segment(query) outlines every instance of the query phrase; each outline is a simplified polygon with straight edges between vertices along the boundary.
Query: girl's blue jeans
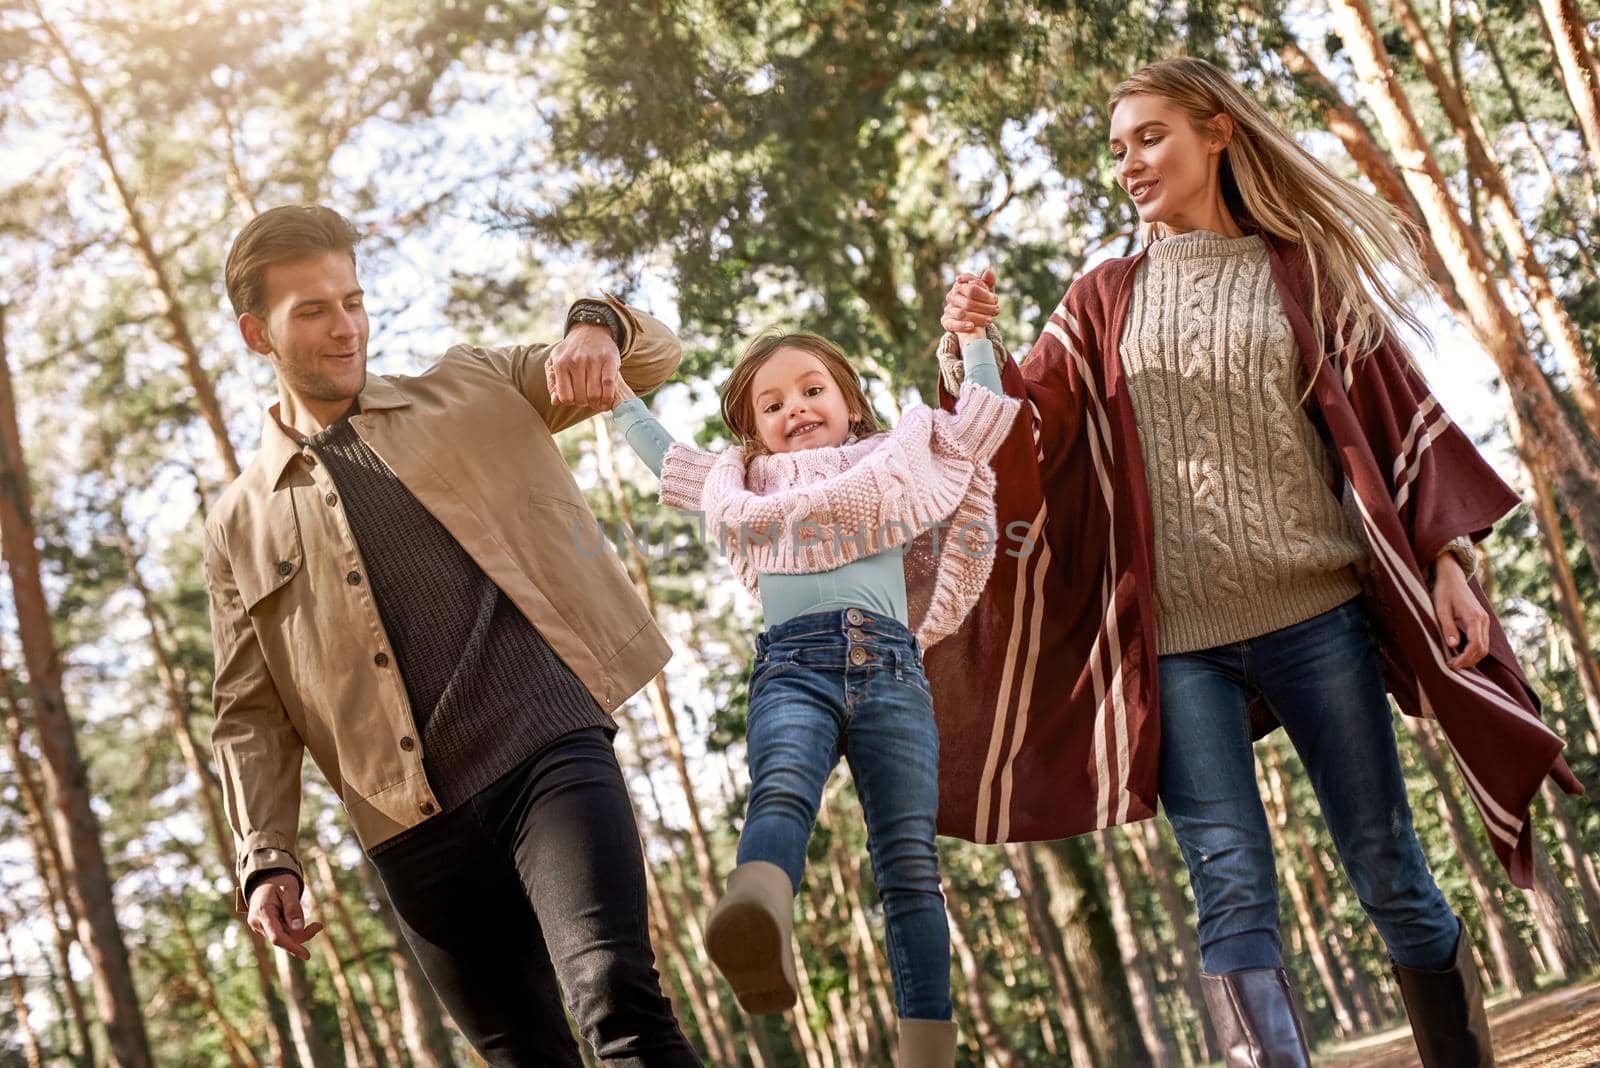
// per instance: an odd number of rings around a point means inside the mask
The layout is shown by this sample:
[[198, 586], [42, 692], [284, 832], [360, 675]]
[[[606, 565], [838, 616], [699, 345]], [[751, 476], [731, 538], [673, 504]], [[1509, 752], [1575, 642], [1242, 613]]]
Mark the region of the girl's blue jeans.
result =
[[945, 1020], [952, 1018], [949, 935], [935, 847], [935, 825], [938, 802], [938, 741], [928, 684], [914, 635], [897, 620], [859, 608], [803, 614], [759, 634], [750, 683], [747, 748], [752, 785], [737, 861], [767, 861], [784, 869], [797, 892], [825, 782], [842, 755], [848, 761], [865, 818], [874, 879], [882, 901], [898, 1012], [902, 1018]]
[[1160, 796], [1189, 869], [1198, 909], [1198, 930], [1204, 971], [1215, 975], [1282, 964], [1274, 852], [1255, 774], [1248, 704], [1258, 694], [1276, 715], [1302, 760], [1341, 860], [1360, 901], [1397, 962], [1413, 968], [1444, 969], [1453, 961], [1459, 929], [1457, 920], [1431, 875], [1413, 827], [1378, 651], [1361, 601], [1354, 600], [1311, 619], [1252, 639], [1197, 652], [1162, 656], [1159, 661], [1162, 726]]

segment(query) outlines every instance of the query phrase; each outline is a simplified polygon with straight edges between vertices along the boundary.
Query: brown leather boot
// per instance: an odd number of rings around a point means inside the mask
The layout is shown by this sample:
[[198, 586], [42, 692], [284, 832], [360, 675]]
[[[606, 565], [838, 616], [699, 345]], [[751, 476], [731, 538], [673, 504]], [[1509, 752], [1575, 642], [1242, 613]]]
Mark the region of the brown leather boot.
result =
[[780, 1012], [791, 1007], [797, 1000], [797, 983], [792, 944], [794, 893], [788, 875], [782, 868], [767, 862], [755, 861], [740, 865], [729, 876], [725, 894], [709, 915], [706, 932], [707, 950], [714, 963], [731, 986], [742, 1009], [753, 1014]]
[[1303, 1029], [1295, 1008], [1286, 971], [1281, 967], [1249, 969], [1220, 976], [1202, 974], [1202, 986], [1208, 1010], [1224, 1053], [1226, 1068], [1310, 1068], [1309, 1052]]
[[899, 1041], [895, 1068], [953, 1068], [957, 1035], [956, 1022], [921, 1019], [900, 1019], [899, 1024]]
[[1491, 1038], [1476, 970], [1464, 925], [1458, 939], [1453, 967], [1440, 971], [1415, 969], [1391, 961], [1392, 969], [1398, 980], [1423, 1068], [1493, 1068], [1494, 1060]]

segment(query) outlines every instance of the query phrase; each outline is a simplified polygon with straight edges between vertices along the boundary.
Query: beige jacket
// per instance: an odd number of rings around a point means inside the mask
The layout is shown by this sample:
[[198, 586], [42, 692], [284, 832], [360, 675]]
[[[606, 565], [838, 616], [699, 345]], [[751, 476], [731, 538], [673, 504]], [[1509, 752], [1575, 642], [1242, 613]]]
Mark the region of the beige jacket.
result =
[[[211, 510], [206, 523], [205, 570], [210, 599], [215, 659], [213, 746], [237, 847], [238, 909], [244, 910], [242, 887], [253, 872], [274, 867], [301, 871], [295, 852], [305, 749], [343, 800], [358, 838], [369, 848], [437, 813], [439, 805], [425, 778], [420, 733], [365, 575], [365, 566], [331, 479], [312, 453], [287, 436], [269, 411], [259, 452]], [[487, 349], [453, 346], [439, 363], [418, 376], [369, 376], [352, 427], [525, 615], [609, 714], [660, 671], [671, 654], [615, 554], [602, 536], [552, 434], [595, 414], [588, 409], [550, 403], [544, 370], [549, 344]], [[663, 323], [613, 301], [626, 326], [621, 375], [638, 395], [652, 391], [674, 372], [682, 352], [678, 341]]]

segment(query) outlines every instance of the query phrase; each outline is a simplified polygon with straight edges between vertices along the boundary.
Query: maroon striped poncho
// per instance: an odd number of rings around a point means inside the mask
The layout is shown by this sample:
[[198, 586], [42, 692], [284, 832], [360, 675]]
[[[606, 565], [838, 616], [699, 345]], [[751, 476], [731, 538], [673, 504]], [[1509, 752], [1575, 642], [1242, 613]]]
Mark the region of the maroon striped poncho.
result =
[[[988, 586], [959, 631], [926, 653], [941, 738], [940, 833], [982, 843], [1061, 838], [1154, 815], [1157, 797], [1159, 706], [1154, 608], [1152, 518], [1135, 418], [1119, 358], [1119, 342], [1141, 254], [1103, 263], [1074, 282], [1022, 364], [1000, 359], [1005, 390], [1028, 401], [1033, 419], [1021, 419], [995, 457], [1000, 545]], [[1451, 670], [1423, 566], [1457, 535], [1480, 538], [1519, 501], [1446, 414], [1393, 337], [1362, 361], [1341, 360], [1310, 321], [1310, 271], [1297, 245], [1268, 239], [1272, 275], [1313, 383], [1308, 402], [1345, 474], [1371, 553], [1368, 603], [1380, 636], [1389, 690], [1404, 712], [1435, 719], [1447, 740], [1497, 853], [1515, 883], [1528, 887], [1532, 876], [1529, 803], [1547, 773], [1570, 792], [1582, 792], [1560, 756], [1563, 742], [1539, 720], [1539, 706], [1492, 611], [1490, 652], [1471, 670]]]

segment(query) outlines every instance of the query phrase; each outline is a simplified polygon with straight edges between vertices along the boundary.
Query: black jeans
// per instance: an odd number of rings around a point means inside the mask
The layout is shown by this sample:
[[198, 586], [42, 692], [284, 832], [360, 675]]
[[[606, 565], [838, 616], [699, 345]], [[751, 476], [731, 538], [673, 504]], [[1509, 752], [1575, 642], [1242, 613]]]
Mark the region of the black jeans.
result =
[[563, 1011], [562, 988], [582, 1034], [606, 1065], [621, 1068], [674, 1068], [702, 1064], [680, 1030], [660, 984], [648, 932], [645, 871], [630, 799], [608, 737], [598, 727], [562, 736], [461, 806], [428, 822], [373, 857], [409, 941], [436, 992], [468, 1040], [492, 1067], [582, 1066], [582, 1060]]

